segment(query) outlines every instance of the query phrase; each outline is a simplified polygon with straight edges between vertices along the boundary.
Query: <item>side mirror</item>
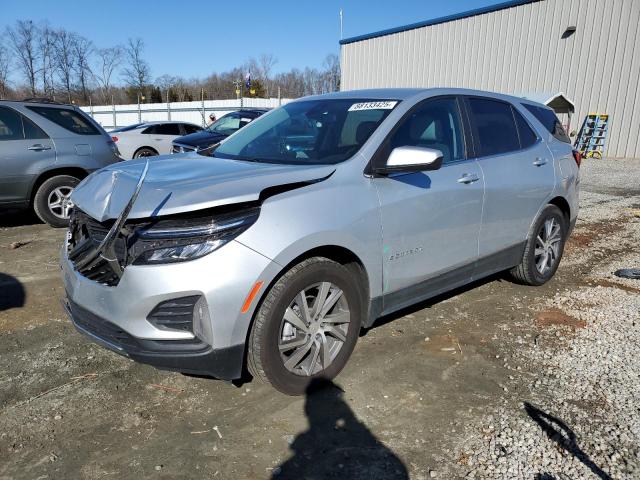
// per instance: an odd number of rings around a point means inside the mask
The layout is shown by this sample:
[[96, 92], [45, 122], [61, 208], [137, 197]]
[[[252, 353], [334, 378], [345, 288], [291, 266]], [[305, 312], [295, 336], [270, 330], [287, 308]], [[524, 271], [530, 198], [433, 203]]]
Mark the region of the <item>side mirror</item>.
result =
[[424, 147], [404, 146], [393, 149], [385, 165], [376, 169], [376, 173], [381, 174], [388, 174], [398, 172], [412, 172], [438, 170], [442, 166], [443, 154], [440, 150]]

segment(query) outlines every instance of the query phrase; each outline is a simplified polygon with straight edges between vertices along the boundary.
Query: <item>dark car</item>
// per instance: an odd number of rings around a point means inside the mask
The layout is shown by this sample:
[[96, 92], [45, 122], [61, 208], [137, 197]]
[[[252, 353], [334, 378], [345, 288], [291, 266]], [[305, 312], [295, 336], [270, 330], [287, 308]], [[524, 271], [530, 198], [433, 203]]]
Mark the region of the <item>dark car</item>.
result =
[[211, 146], [216, 144], [237, 131], [269, 110], [261, 107], [252, 109], [245, 109], [227, 114], [222, 117], [202, 131], [176, 138], [172, 143], [172, 148], [171, 153], [178, 153], [204, 150]]

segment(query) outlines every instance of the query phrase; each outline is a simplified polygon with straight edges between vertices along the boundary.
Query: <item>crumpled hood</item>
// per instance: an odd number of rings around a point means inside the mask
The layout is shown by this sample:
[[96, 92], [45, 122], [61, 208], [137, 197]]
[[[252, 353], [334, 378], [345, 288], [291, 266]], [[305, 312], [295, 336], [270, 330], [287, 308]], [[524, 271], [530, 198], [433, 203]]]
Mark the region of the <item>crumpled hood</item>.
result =
[[[203, 209], [228, 204], [258, 200], [261, 191], [267, 188], [293, 183], [317, 180], [329, 176], [336, 168], [332, 165], [316, 165], [308, 166], [280, 165], [213, 158], [192, 153], [161, 156], [149, 159], [149, 169], [145, 180], [128, 218], [143, 218]], [[91, 174], [76, 187], [71, 198], [77, 207], [98, 221], [117, 218], [131, 197], [144, 167], [145, 159], [117, 163]]]

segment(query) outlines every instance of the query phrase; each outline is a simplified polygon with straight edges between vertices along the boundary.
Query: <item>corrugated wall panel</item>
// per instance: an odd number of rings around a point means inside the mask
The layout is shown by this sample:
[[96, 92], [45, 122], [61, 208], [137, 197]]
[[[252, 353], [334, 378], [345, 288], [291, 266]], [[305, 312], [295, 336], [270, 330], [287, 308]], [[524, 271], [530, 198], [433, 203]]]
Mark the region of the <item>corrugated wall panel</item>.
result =
[[[572, 129], [578, 130], [586, 114], [594, 110], [611, 114], [611, 126], [607, 149], [608, 156], [640, 158], [640, 0], [544, 0], [493, 12], [342, 45], [342, 89], [408, 86], [415, 87], [454, 86], [491, 90], [509, 93], [562, 91], [576, 102], [576, 114], [572, 122]], [[576, 33], [565, 39], [560, 38], [567, 26], [577, 26]]]

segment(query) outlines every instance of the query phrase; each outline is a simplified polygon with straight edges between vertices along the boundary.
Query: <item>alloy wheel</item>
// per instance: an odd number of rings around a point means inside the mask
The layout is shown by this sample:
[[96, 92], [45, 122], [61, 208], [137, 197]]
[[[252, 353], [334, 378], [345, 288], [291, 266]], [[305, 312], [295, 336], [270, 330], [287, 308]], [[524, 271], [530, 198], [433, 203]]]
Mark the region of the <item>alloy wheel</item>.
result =
[[346, 340], [351, 317], [347, 300], [342, 290], [331, 282], [322, 282], [310, 286], [299, 292], [291, 302], [286, 310], [280, 326], [278, 344], [281, 359], [286, 369], [292, 373], [302, 376], [310, 376], [318, 373], [328, 368], [341, 350]]
[[47, 203], [50, 212], [57, 217], [63, 219], [69, 219], [70, 213], [74, 205], [70, 198], [73, 191], [72, 187], [61, 186], [54, 189], [48, 196]]
[[561, 224], [554, 218], [547, 218], [541, 227], [536, 238], [534, 257], [537, 271], [542, 275], [546, 275], [557, 263], [560, 253], [560, 248], [562, 239]]

